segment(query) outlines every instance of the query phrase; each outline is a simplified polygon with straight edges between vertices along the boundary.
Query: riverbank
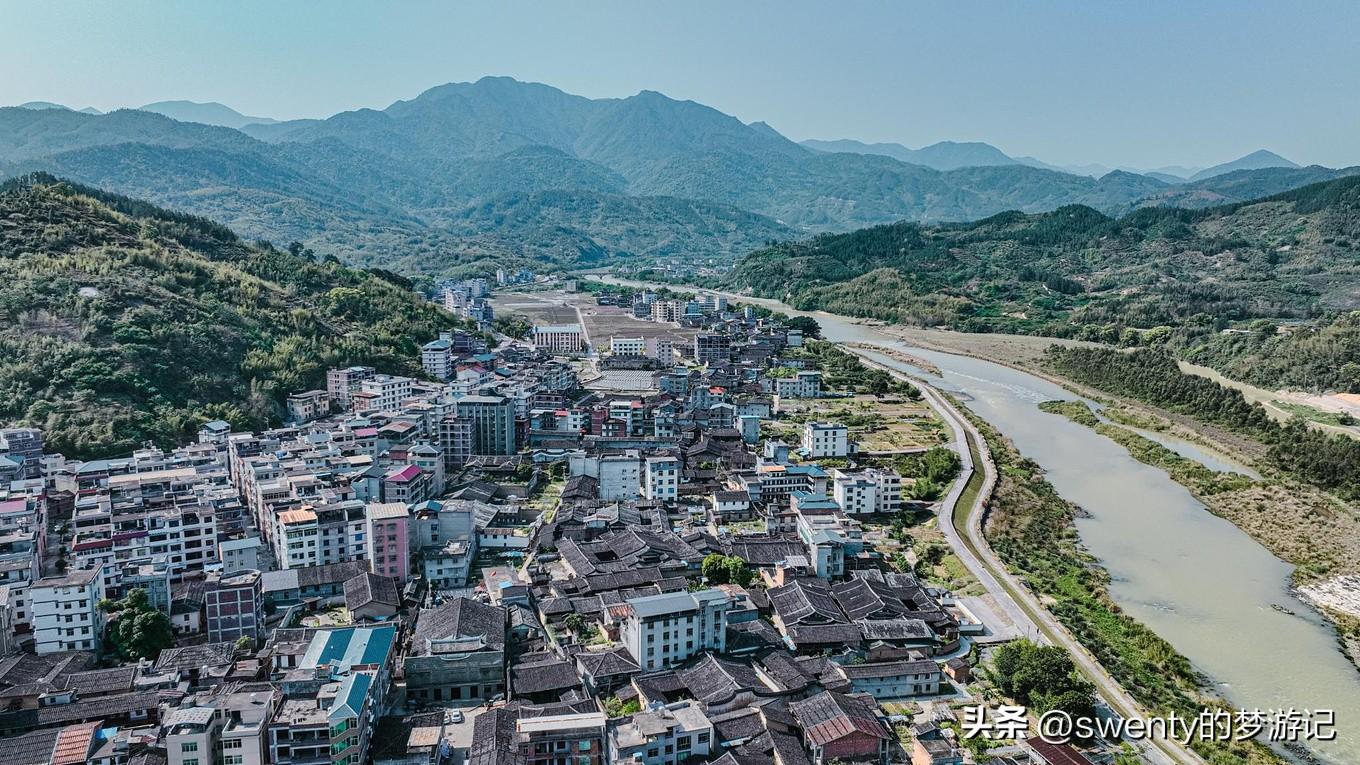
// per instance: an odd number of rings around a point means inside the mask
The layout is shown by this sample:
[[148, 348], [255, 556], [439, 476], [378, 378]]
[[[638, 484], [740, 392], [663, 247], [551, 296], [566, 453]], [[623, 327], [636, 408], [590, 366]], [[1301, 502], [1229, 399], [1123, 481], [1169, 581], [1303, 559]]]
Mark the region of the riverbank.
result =
[[[1233, 710], [1231, 704], [1208, 690], [1206, 682], [1186, 657], [1115, 603], [1108, 592], [1110, 574], [1082, 547], [1076, 528], [1077, 506], [1061, 497], [1036, 463], [1023, 457], [1012, 443], [975, 415], [967, 411], [970, 421], [983, 435], [999, 475], [983, 524], [984, 535], [1008, 568], [1019, 574], [1029, 588], [1046, 601], [1048, 608], [1137, 703], [1156, 714], [1176, 713], [1194, 719], [1205, 709]], [[1256, 742], [1196, 741], [1190, 746], [1209, 762], [1276, 763], [1283, 761], [1270, 748]]]
[[[1083, 401], [1047, 401], [1039, 408], [1090, 428], [1124, 447], [1136, 460], [1161, 469], [1192, 493], [1209, 511], [1233, 523], [1281, 559], [1295, 565], [1292, 581], [1301, 597], [1335, 625], [1344, 653], [1360, 670], [1360, 530], [1360, 522], [1344, 504], [1319, 490], [1267, 476], [1257, 480], [1240, 474], [1215, 471], [1119, 424], [1101, 421]], [[1156, 425], [1143, 419], [1136, 426]], [[1118, 418], [1118, 411], [1106, 413]]]

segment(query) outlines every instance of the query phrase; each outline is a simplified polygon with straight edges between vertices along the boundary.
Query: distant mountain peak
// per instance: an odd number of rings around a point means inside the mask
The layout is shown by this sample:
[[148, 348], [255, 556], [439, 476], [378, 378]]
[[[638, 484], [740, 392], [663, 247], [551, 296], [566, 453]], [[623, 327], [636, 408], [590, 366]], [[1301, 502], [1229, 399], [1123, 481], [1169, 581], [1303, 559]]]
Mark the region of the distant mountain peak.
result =
[[1190, 176], [1189, 180], [1195, 181], [1213, 177], [1240, 170], [1254, 170], [1279, 167], [1295, 169], [1301, 166], [1275, 153], [1265, 149], [1258, 149], [1240, 158], [1204, 169]]
[[168, 100], [143, 105], [138, 110], [160, 114], [182, 122], [192, 122], [238, 129], [247, 125], [258, 124], [271, 124], [278, 121], [271, 118], [245, 115], [219, 102], [198, 102], [187, 100]]

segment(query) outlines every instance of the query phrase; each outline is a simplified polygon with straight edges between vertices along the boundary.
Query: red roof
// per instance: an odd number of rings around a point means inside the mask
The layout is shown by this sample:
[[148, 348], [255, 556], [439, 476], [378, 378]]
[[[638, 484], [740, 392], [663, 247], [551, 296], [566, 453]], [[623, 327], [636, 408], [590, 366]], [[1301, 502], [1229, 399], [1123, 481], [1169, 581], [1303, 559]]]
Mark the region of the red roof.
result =
[[391, 482], [402, 483], [410, 481], [417, 477], [421, 471], [419, 467], [415, 465], [409, 465], [399, 470], [388, 473], [385, 479]]
[[1049, 743], [1038, 737], [1027, 738], [1026, 744], [1048, 765], [1092, 765], [1091, 761], [1071, 746], [1067, 744], [1057, 744]]
[[355, 435], [358, 437], [377, 437], [377, 428], [363, 428], [355, 430]]

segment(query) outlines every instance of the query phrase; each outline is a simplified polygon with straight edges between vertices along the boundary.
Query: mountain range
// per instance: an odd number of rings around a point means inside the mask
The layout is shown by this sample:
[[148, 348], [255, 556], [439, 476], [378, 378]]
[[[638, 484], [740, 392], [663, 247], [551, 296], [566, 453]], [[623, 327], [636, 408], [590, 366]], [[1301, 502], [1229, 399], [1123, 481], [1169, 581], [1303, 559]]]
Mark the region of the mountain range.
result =
[[984, 165], [1006, 155], [985, 144], [939, 144], [919, 150], [840, 151], [845, 142], [814, 148], [793, 142], [763, 122], [748, 124], [707, 106], [646, 91], [627, 98], [589, 99], [539, 84], [490, 76], [474, 83], [447, 83], [381, 110], [360, 108], [321, 120], [263, 121], [214, 104], [168, 102], [152, 105], [163, 113], [124, 109], [97, 115], [61, 109], [0, 108], [0, 176], [43, 171], [222, 221], [244, 236], [279, 241], [297, 240], [353, 263], [398, 267], [410, 273], [448, 274], [485, 268], [489, 260], [596, 264], [620, 257], [670, 257], [729, 260], [766, 242], [896, 221], [936, 222], [977, 220], [1008, 210], [1035, 213], [1079, 203], [1107, 213], [1123, 213], [1149, 203], [1194, 206], [1240, 201], [1356, 171], [1267, 166], [1261, 157], [1243, 158], [1248, 166], [1183, 184], [1121, 170], [1094, 177], [1034, 166], [1036, 160]]
[[743, 259], [726, 277], [725, 287], [785, 300], [802, 309], [820, 309], [916, 325], [946, 325], [969, 331], [998, 331], [1117, 340], [1124, 328], [1188, 327], [1213, 336], [1216, 323], [1262, 319], [1306, 319], [1360, 308], [1360, 177], [1346, 177], [1302, 187], [1256, 201], [1191, 210], [1168, 207], [1140, 207], [1117, 219], [1080, 204], [1036, 214], [1009, 212], [971, 223], [932, 225], [902, 222], [767, 247]]
[[1099, 178], [1115, 170], [1145, 175], [1172, 185], [1190, 181], [1198, 181], [1240, 170], [1255, 170], [1273, 168], [1298, 169], [1299, 165], [1263, 148], [1231, 161], [1205, 168], [1167, 166], [1142, 170], [1129, 167], [1113, 168], [1097, 164], [1078, 166], [1058, 166], [1027, 156], [1014, 157], [987, 143], [943, 141], [914, 150], [897, 143], [866, 143], [850, 139], [828, 140], [801, 140], [800, 145], [820, 152], [867, 154], [887, 156], [909, 164], [917, 164], [940, 170], [950, 170], [966, 167], [1021, 165]]

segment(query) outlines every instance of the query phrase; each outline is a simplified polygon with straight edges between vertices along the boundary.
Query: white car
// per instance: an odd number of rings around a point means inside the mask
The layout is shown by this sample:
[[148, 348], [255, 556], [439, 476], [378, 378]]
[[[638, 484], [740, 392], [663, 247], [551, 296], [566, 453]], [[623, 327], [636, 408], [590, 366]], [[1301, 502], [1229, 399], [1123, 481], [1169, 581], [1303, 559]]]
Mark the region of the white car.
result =
[[452, 710], [449, 715], [449, 719], [451, 722], [456, 724], [464, 722], [464, 716], [461, 710]]

